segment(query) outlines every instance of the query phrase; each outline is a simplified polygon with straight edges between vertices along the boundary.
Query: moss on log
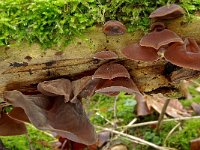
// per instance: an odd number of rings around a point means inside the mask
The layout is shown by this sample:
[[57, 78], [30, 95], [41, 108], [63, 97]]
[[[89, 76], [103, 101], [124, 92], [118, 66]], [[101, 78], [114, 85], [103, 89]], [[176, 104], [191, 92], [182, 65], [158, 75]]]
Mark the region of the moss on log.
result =
[[[45, 50], [41, 49], [38, 44], [34, 44], [30, 45], [25, 42], [19, 45], [12, 45], [9, 47], [0, 47], [0, 93], [6, 90], [10, 90], [17, 89], [23, 92], [35, 92], [37, 83], [46, 80], [64, 77], [74, 80], [85, 75], [91, 75], [97, 67], [106, 62], [107, 61], [98, 61], [93, 59], [92, 57], [95, 52], [103, 50], [110, 50], [115, 52], [119, 57], [117, 61], [127, 67], [133, 79], [136, 83], [141, 91], [142, 92], [151, 92], [164, 87], [172, 89], [176, 88], [177, 85], [171, 83], [168, 75], [164, 74], [166, 67], [166, 61], [162, 59], [155, 62], [146, 62], [126, 60], [120, 51], [128, 44], [138, 42], [144, 34], [139, 31], [132, 33], [127, 33], [123, 35], [115, 36], [107, 36], [102, 33], [102, 29], [99, 27], [93, 27], [86, 33], [83, 36], [76, 38], [67, 46], [62, 51], [58, 51], [58, 48], [54, 48]], [[184, 38], [187, 37], [191, 37], [195, 39], [200, 43], [200, 17], [194, 17], [190, 22], [186, 22], [185, 18], [181, 18], [167, 22], [167, 27], [171, 30], [175, 32], [180, 36]]]

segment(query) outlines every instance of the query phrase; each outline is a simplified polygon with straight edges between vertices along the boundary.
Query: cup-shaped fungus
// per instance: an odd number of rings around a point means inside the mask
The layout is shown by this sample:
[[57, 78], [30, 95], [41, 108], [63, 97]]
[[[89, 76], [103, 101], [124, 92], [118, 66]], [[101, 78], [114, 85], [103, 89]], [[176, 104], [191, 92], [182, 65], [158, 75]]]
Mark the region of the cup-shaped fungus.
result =
[[158, 59], [159, 57], [157, 53], [157, 50], [153, 48], [149, 47], [147, 47], [141, 46], [137, 43], [129, 45], [128, 46], [123, 49], [122, 48], [122, 53], [124, 54], [126, 58], [133, 60], [146, 61], [154, 61]]
[[3, 113], [0, 116], [0, 136], [11, 136], [25, 134], [27, 133], [27, 131], [26, 127], [24, 123], [20, 122], [9, 117], [7, 114]]
[[153, 23], [152, 23], [150, 27], [150, 31], [161, 31], [165, 29], [166, 27], [164, 23], [162, 22], [155, 22]]
[[84, 77], [80, 79], [73, 81], [72, 80], [72, 85], [74, 97], [72, 98], [71, 102], [75, 102], [79, 99], [85, 98], [89, 96], [92, 96], [94, 94], [96, 87], [98, 84], [100, 80], [101, 79], [93, 79], [92, 81], [92, 76], [88, 76]]
[[37, 87], [38, 91], [39, 91], [43, 94], [47, 96], [54, 96], [52, 97], [56, 96], [61, 95], [59, 96], [64, 96], [65, 100], [65, 102], [68, 102], [70, 99], [72, 92], [72, 90], [71, 81], [67, 79], [55, 79], [57, 80], [46, 81], [39, 83]]
[[126, 28], [125, 25], [124, 25], [120, 22], [115, 20], [112, 20], [108, 21], [104, 24], [103, 29], [103, 33], [107, 35], [121, 35], [125, 33], [126, 32]]
[[110, 63], [108, 64], [104, 64], [97, 69], [92, 77], [92, 79], [98, 79], [96, 78], [105, 79], [113, 79], [117, 77], [125, 77], [130, 78], [130, 75], [126, 68], [123, 65], [114, 63]]
[[98, 86], [96, 91], [94, 92], [99, 93], [101, 93], [106, 95], [110, 95], [112, 96], [116, 95], [120, 93], [120, 91], [123, 91], [129, 94], [140, 94], [140, 93], [137, 87], [133, 81], [132, 79], [119, 77], [117, 78], [115, 78], [111, 80], [104, 80], [103, 83], [102, 83]]
[[22, 108], [18, 107], [14, 107], [11, 111], [11, 112], [8, 113], [8, 116], [14, 119], [19, 121], [24, 122], [30, 123], [30, 122], [27, 115], [26, 114]]
[[159, 31], [154, 30], [154, 31], [149, 33], [142, 37], [142, 39], [140, 41], [140, 45], [142, 46], [151, 47], [158, 50], [160, 47], [174, 42], [177, 43], [183, 43], [183, 40], [175, 33], [174, 32], [167, 29], [163, 29], [165, 30]]
[[67, 138], [73, 141], [85, 144], [87, 145], [92, 144], [96, 142], [96, 136], [94, 128], [87, 117], [85, 112], [80, 101], [75, 102], [77, 103], [64, 102], [64, 97], [63, 97], [59, 95], [56, 97], [47, 97], [43, 95], [24, 95], [20, 92], [15, 90], [16, 91], [11, 91], [5, 92], [4, 97], [11, 104], [16, 107], [21, 107], [25, 112], [29, 119], [31, 123], [39, 129], [44, 130], [49, 130], [58, 133], [58, 134]]
[[154, 19], [172, 19], [182, 16], [185, 12], [183, 8], [178, 5], [174, 4], [169, 5], [163, 6], [157, 9], [150, 14], [149, 18]]
[[93, 57], [94, 59], [105, 60], [117, 59], [119, 57], [116, 55], [117, 54], [111, 51], [101, 51], [96, 53], [95, 53]]
[[175, 43], [168, 47], [164, 54], [165, 59], [171, 63], [181, 67], [187, 68], [195, 70], [200, 70], [200, 50], [198, 46], [194, 40], [186, 40], [185, 39], [184, 44]]

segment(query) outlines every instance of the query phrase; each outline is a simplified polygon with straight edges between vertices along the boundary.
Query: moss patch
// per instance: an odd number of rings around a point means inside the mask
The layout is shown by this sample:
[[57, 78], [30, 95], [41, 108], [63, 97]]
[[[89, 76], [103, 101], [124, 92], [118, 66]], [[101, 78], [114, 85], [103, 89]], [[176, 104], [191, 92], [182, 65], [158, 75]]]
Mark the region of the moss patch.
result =
[[[5, 45], [11, 44], [11, 41], [14, 40], [20, 42], [25, 40], [31, 43], [36, 42], [41, 44], [45, 48], [56, 46], [60, 47], [64, 46], [70, 42], [74, 38], [72, 37], [78, 36], [83, 33], [89, 28], [94, 25], [98, 24], [102, 25], [106, 21], [112, 19], [122, 21], [127, 27], [129, 32], [137, 30], [146, 30], [149, 25], [149, 21], [148, 17], [150, 13], [158, 7], [163, 5], [173, 3], [178, 1], [174, 0], [160, 0], [156, 1], [140, 0], [83, 0], [85, 1], [77, 0], [9, 0], [0, 1], [0, 9], [1, 13], [0, 20], [0, 46]], [[183, 6], [188, 12], [193, 13], [200, 8], [200, 1], [198, 0], [188, 1], [190, 0], [182, 0], [178, 3]]]

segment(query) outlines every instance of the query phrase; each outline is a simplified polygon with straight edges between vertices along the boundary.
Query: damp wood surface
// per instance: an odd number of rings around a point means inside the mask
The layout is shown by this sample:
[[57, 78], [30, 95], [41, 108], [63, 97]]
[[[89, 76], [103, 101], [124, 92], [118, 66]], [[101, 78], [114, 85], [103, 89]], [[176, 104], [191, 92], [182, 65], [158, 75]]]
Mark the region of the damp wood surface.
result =
[[[124, 65], [129, 71], [131, 75], [141, 92], [150, 92], [162, 88], [177, 89], [178, 84], [171, 83], [168, 77], [164, 74], [166, 62], [163, 58], [155, 62], [150, 62], [132, 61], [128, 60], [122, 55], [121, 50], [129, 44], [138, 42], [144, 34], [143, 32], [137, 31], [133, 33], [127, 33], [123, 35], [113, 36], [107, 36], [102, 33], [102, 27], [92, 27], [88, 32], [83, 35], [72, 40], [70, 44], [61, 51], [57, 48], [53, 48], [44, 50], [37, 44], [28, 45], [30, 44], [24, 42], [18, 45], [13, 44], [9, 47], [0, 47], [0, 94], [7, 90], [12, 90], [16, 89], [26, 93], [36, 92], [36, 86], [39, 82], [52, 79], [63, 78], [67, 78], [73, 80], [80, 78], [87, 75], [92, 75], [97, 68], [102, 64], [108, 61], [99, 61], [92, 58], [96, 52], [104, 50], [109, 50], [114, 52], [118, 55], [119, 59], [113, 60]], [[167, 22], [167, 28], [175, 32], [183, 38], [188, 37], [194, 38], [200, 44], [200, 17], [196, 16], [189, 22], [184, 18], [173, 20]]]

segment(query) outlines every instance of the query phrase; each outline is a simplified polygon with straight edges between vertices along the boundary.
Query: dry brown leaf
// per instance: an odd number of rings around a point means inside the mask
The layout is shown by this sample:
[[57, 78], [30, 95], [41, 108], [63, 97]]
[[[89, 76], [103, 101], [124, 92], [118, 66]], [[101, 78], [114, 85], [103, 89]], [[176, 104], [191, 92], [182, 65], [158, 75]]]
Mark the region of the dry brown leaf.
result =
[[192, 140], [190, 142], [190, 150], [200, 150], [200, 138]]
[[15, 90], [13, 91], [5, 92], [4, 97], [6, 100], [16, 107], [21, 107], [25, 112], [29, 119], [33, 124], [35, 126], [39, 129], [44, 130], [49, 130], [55, 132], [64, 137], [66, 137], [71, 140], [77, 142], [87, 144], [92, 144], [96, 142], [96, 136], [94, 128], [87, 117], [85, 112], [80, 101], [77, 101], [77, 103], [64, 102], [64, 97], [59, 96], [57, 97], [47, 97], [43, 95], [24, 95], [20, 92]]
[[[171, 99], [167, 108], [166, 113], [167, 114], [170, 116], [175, 118], [179, 117], [183, 117], [190, 116], [190, 113], [189, 115], [185, 109], [184, 109], [182, 105], [178, 100], [179, 99]], [[147, 95], [143, 98], [146, 100], [148, 108], [151, 109], [151, 108], [155, 109], [158, 113], [162, 113], [161, 112], [165, 102], [168, 98], [164, 96], [161, 94], [154, 94], [151, 96], [147, 96]]]
[[193, 102], [192, 105], [191, 105], [194, 111], [197, 115], [200, 115], [200, 104]]

